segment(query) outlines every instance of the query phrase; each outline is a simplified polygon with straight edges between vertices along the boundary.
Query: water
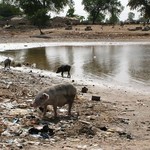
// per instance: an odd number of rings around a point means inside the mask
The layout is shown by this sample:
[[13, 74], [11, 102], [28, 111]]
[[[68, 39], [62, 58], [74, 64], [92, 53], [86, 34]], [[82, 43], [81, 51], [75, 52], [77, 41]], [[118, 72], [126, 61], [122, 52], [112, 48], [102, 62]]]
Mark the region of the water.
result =
[[116, 45], [111, 44], [107, 45], [108, 44], [100, 45], [83, 45], [81, 44], [76, 46], [75, 44], [71, 45], [72, 44], [66, 45], [56, 45], [58, 44], [46, 47], [32, 48], [27, 48], [27, 46], [24, 48], [16, 50], [9, 50], [0, 52], [0, 60], [8, 56], [12, 58], [16, 61], [29, 62], [30, 64], [35, 63], [37, 64], [37, 68], [51, 71], [56, 72], [58, 66], [62, 64], [68, 64], [72, 65], [71, 73], [72, 77], [76, 77], [84, 80], [85, 78], [97, 83], [104, 82], [118, 85], [129, 86], [148, 89], [149, 91], [150, 81], [150, 44], [124, 44], [120, 45], [116, 44]]

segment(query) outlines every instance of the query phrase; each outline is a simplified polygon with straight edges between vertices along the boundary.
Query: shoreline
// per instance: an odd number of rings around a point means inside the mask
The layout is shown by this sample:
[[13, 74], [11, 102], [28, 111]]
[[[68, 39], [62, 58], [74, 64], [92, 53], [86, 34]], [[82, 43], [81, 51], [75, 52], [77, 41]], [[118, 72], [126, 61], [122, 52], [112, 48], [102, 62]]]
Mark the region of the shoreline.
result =
[[145, 42], [139, 41], [127, 41], [129, 42], [123, 41], [117, 41], [113, 42], [105, 41], [96, 41], [98, 42], [94, 41], [93, 42], [83, 41], [80, 42], [76, 41], [71, 41], [73, 42], [65, 41], [60, 42], [54, 41], [56, 42], [40, 42], [42, 43], [36, 42], [32, 42], [28, 43], [30, 42], [25, 43], [27, 42], [17, 43], [0, 43], [0, 51], [9, 50], [25, 49], [32, 48], [44, 47], [55, 46], [86, 46], [103, 45], [138, 45], [136, 44], [145, 45], [150, 45], [150, 41], [143, 41]]
[[[148, 89], [150, 89], [148, 85], [144, 87], [146, 87], [146, 89], [141, 89], [144, 88], [140, 86], [138, 87], [132, 86], [128, 84], [126, 86], [126, 83], [110, 82], [101, 80], [102, 81], [97, 82], [98, 79], [87, 78], [83, 78], [85, 79], [75, 76], [70, 77], [72, 78], [62, 78], [61, 75], [58, 75], [54, 72], [47, 70], [38, 69], [34, 69], [30, 67], [25, 67], [21, 66], [23, 67], [11, 67], [11, 69], [10, 71], [19, 73], [19, 72], [27, 74], [30, 74], [30, 72], [35, 75], [47, 77], [45, 78], [53, 78], [51, 79], [56, 80], [56, 82], [60, 80], [69, 82], [73, 81], [77, 84], [91, 86], [97, 86], [102, 89], [107, 90], [107, 88], [110, 88], [116, 91], [121, 90], [121, 91], [125, 91], [133, 93], [133, 94], [138, 92], [139, 93], [147, 95], [149, 95], [149, 93]], [[1, 71], [3, 68], [1, 65], [0, 67]]]

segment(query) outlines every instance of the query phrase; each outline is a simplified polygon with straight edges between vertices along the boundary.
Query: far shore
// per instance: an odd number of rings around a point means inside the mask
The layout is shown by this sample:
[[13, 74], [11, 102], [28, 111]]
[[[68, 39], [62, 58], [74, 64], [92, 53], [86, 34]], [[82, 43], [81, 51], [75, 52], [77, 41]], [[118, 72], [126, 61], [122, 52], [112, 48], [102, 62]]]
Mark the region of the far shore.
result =
[[35, 43], [56, 42], [83, 42], [150, 42], [150, 30], [148, 31], [137, 30], [135, 31], [131, 31], [128, 29], [133, 29], [137, 27], [143, 27], [143, 26], [139, 24], [140, 25], [126, 25], [123, 27], [117, 25], [113, 28], [112, 26], [103, 26], [103, 30], [100, 25], [91, 25], [92, 30], [90, 31], [85, 31], [85, 27], [89, 25], [79, 25], [73, 26], [72, 30], [66, 30], [65, 27], [59, 28], [51, 28], [43, 29], [43, 35], [40, 35], [39, 30], [35, 28], [34, 29], [30, 28], [20, 29], [6, 29], [0, 28], [0, 43]]

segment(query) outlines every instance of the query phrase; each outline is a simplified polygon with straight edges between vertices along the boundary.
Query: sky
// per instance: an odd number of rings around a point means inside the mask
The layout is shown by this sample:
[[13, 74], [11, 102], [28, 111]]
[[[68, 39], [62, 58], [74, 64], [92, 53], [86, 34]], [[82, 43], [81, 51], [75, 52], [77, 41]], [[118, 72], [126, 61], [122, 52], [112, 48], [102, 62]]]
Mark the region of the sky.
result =
[[[123, 21], [127, 19], [128, 17], [128, 13], [131, 12], [135, 13], [135, 18], [133, 19], [135, 19], [139, 18], [139, 14], [140, 16], [139, 12], [135, 11], [131, 11], [129, 8], [129, 7], [126, 6], [128, 2], [128, 0], [120, 0], [121, 3], [124, 7], [124, 9], [120, 16], [120, 20]], [[87, 14], [84, 10], [84, 6], [80, 3], [82, 3], [82, 0], [74, 0], [75, 4], [75, 14], [82, 16], [85, 16], [86, 18]], [[60, 15], [61, 16], [65, 16], [68, 9], [67, 7], [64, 11], [65, 12], [61, 12]], [[58, 16], [58, 14], [53, 15], [56, 16]]]

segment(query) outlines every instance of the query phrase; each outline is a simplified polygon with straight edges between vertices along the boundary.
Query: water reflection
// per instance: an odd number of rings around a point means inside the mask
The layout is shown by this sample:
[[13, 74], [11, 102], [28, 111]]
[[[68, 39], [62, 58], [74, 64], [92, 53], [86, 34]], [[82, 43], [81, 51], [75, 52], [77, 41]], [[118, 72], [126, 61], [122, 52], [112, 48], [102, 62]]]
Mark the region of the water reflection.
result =
[[102, 46], [54, 46], [43, 48], [30, 49], [14, 50], [10, 51], [0, 52], [1, 57], [4, 56], [8, 56], [14, 58], [15, 61], [28, 62], [31, 64], [36, 62], [37, 68], [42, 69], [49, 70], [55, 72], [58, 66], [62, 64], [69, 64], [73, 66], [71, 71], [72, 75], [81, 78], [85, 77], [90, 78], [112, 82], [117, 82], [135, 85], [139, 85], [143, 84], [149, 86], [150, 84], [150, 49], [149, 45], [106, 45]]

